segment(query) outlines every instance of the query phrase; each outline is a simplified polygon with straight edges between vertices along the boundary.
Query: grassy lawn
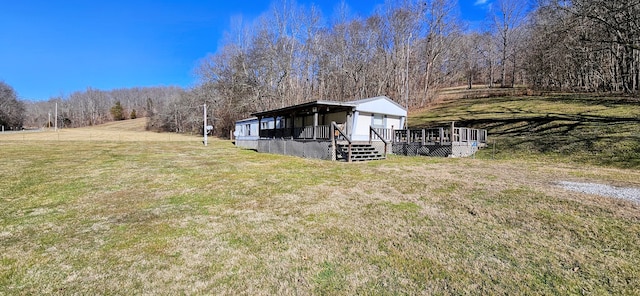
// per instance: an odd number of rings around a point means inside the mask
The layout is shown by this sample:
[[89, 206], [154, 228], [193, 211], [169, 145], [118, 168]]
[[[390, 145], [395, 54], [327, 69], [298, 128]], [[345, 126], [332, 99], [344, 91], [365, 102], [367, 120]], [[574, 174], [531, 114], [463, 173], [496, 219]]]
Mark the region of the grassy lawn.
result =
[[585, 181], [640, 187], [640, 170], [605, 168], [567, 161], [560, 163], [514, 159], [454, 159], [392, 156], [384, 161], [350, 164], [257, 153], [233, 147], [229, 141], [214, 140], [205, 148], [199, 138], [134, 131], [111, 133], [107, 128], [79, 130], [86, 137], [72, 136], [74, 130], [66, 131], [69, 140], [59, 140], [44, 132], [30, 140], [18, 135], [0, 136], [0, 295], [43, 294], [351, 294], [383, 295], [390, 294], [600, 294], [631, 295], [640, 293], [640, 205], [627, 201], [566, 191], [553, 184], [558, 180]]
[[[410, 116], [409, 124], [413, 127], [437, 126], [455, 121], [458, 126], [488, 129], [491, 144], [496, 143], [496, 157], [503, 159], [522, 159], [543, 158], [547, 161], [563, 161], [627, 168], [640, 169], [640, 99], [615, 97], [598, 97], [579, 95], [558, 95], [554, 96], [504, 97], [463, 99], [453, 100], [424, 112]], [[478, 157], [492, 158], [492, 149], [486, 149]]]

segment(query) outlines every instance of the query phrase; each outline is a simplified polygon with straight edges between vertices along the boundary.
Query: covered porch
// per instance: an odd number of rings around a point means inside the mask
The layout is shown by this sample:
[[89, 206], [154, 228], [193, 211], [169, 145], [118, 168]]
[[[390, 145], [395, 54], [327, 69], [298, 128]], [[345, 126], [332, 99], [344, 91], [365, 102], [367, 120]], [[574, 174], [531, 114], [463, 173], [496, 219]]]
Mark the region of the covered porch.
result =
[[[329, 140], [331, 137], [332, 122], [335, 122], [345, 134], [350, 135], [352, 128], [353, 116], [356, 105], [348, 103], [344, 103], [327, 101], [316, 101], [308, 103], [256, 113], [252, 114], [258, 118], [259, 137], [262, 139], [287, 139], [310, 140]], [[266, 118], [273, 119], [267, 121]]]

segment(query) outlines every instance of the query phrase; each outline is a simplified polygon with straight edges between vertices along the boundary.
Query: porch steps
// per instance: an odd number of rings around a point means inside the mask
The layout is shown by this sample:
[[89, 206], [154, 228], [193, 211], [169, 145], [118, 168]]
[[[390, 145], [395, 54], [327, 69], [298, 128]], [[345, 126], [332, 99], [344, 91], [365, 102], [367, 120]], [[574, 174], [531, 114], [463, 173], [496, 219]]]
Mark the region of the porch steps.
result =
[[[359, 143], [352, 143], [351, 161], [362, 161], [377, 160], [381, 160], [386, 158], [383, 154], [379, 153], [371, 144]], [[348, 143], [338, 144], [336, 148], [336, 161], [347, 161], [348, 155]]]

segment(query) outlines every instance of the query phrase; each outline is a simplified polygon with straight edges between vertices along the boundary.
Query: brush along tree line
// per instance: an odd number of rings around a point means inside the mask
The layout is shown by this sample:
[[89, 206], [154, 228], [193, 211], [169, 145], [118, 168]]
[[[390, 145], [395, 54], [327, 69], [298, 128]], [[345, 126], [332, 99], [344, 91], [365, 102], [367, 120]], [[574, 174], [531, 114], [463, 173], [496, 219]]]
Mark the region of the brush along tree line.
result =
[[472, 27], [459, 18], [459, 5], [455, 0], [430, 0], [426, 1], [388, 1], [369, 16], [354, 16], [343, 2], [328, 20], [317, 7], [279, 1], [264, 15], [250, 24], [234, 18], [219, 51], [202, 59], [197, 67], [198, 85], [188, 90], [176, 87], [135, 88], [106, 91], [91, 89], [52, 99], [47, 102], [27, 103], [26, 119], [29, 125], [42, 125], [46, 112], [54, 102], [59, 102], [61, 120], [71, 126], [93, 125], [112, 120], [109, 110], [119, 100], [125, 113], [135, 109], [138, 117], [150, 117], [148, 129], [179, 132], [201, 132], [202, 104], [211, 106], [209, 117], [217, 135], [227, 136], [235, 120], [246, 117], [253, 112], [319, 99], [346, 100], [385, 95], [410, 108], [419, 108], [430, 104], [439, 88], [460, 85], [484, 84], [490, 87], [511, 87], [521, 85], [540, 90], [625, 93], [637, 96], [640, 90], [640, 2], [624, 0], [542, 0], [532, 7], [527, 0], [498, 0], [489, 7], [486, 22]]

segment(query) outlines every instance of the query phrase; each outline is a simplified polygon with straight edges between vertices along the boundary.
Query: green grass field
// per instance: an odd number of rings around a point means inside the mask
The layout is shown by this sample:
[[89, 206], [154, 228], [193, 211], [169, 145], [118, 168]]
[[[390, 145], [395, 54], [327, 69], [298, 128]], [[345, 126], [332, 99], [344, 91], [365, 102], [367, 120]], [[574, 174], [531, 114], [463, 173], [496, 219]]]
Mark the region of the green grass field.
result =
[[[640, 293], [640, 205], [628, 201], [567, 191], [554, 184], [560, 180], [594, 182], [614, 185], [640, 187], [640, 169], [597, 165], [559, 153], [549, 156], [543, 152], [506, 157], [507, 152], [501, 148], [497, 158], [458, 159], [390, 156], [387, 160], [362, 163], [342, 163], [265, 154], [234, 148], [229, 141], [214, 140], [205, 148], [197, 137], [149, 133], [130, 128], [123, 131], [114, 125], [89, 129], [67, 130], [60, 137], [54, 133], [0, 135], [0, 295], [65, 294], [299, 294], [341, 295], [438, 294], [591, 294], [636, 295]], [[451, 110], [444, 120], [461, 118]], [[412, 120], [434, 121], [427, 115]], [[459, 111], [479, 108], [472, 104]]]
[[[564, 161], [628, 168], [640, 168], [640, 98], [598, 97], [579, 95], [556, 95], [550, 96], [499, 97], [461, 99], [451, 100], [427, 111], [410, 116], [409, 123], [412, 127], [424, 127], [448, 124], [454, 120], [458, 126], [488, 129], [491, 144], [496, 143], [496, 157], [504, 159], [527, 159], [543, 157], [547, 160]], [[492, 149], [486, 149], [478, 157], [491, 157]]]

